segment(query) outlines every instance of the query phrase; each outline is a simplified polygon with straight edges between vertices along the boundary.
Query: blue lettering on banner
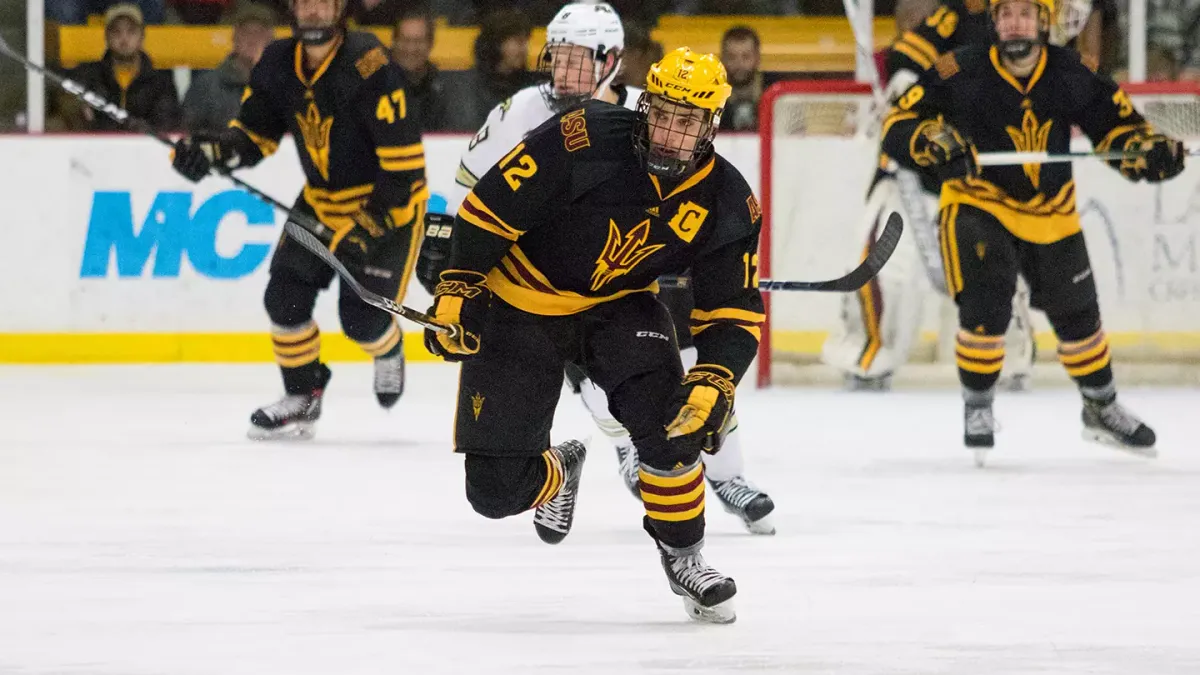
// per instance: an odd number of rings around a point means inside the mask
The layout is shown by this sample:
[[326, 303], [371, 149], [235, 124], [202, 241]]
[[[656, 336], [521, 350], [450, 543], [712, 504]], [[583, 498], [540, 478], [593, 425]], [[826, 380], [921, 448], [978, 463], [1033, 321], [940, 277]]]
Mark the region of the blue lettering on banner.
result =
[[[259, 242], [243, 244], [233, 256], [224, 256], [216, 250], [217, 232], [224, 219], [234, 213], [241, 214], [250, 227], [275, 227], [275, 212], [272, 206], [241, 190], [230, 190], [211, 196], [193, 211], [194, 195], [190, 192], [159, 192], [139, 228], [135, 227], [131, 194], [127, 191], [95, 192], [80, 272], [81, 278], [106, 278], [115, 259], [116, 275], [121, 278], [139, 278], [145, 276], [152, 254], [154, 259], [150, 276], [157, 278], [175, 278], [179, 276], [184, 255], [199, 275], [216, 279], [236, 279], [252, 274], [268, 257], [272, 244]], [[445, 210], [447, 203], [443, 194], [432, 194], [428, 205], [429, 211], [440, 212]]]
[[213, 195], [192, 212], [193, 194], [189, 192], [163, 192], [158, 194], [141, 224], [136, 231], [130, 192], [95, 192], [80, 274], [82, 278], [106, 278], [114, 256], [118, 276], [124, 278], [144, 276], [150, 256], [154, 255], [153, 278], [170, 278], [179, 276], [182, 258], [185, 254], [198, 275], [219, 279], [233, 279], [251, 274], [267, 258], [272, 244], [262, 243], [244, 243], [233, 256], [224, 256], [216, 250], [217, 232], [224, 218], [234, 213], [241, 214], [251, 227], [273, 227], [275, 213], [271, 206], [243, 191], [231, 190]]

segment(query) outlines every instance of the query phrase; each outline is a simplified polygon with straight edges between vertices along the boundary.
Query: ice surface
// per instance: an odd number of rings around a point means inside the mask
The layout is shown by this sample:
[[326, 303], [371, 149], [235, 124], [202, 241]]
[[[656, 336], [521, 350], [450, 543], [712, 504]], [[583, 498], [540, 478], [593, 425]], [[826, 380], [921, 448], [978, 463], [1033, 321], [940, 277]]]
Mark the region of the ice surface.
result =
[[[710, 499], [708, 561], [737, 579], [739, 620], [732, 627], [691, 624], [669, 590], [633, 500], [618, 481], [615, 456], [602, 441], [592, 447], [573, 534], [557, 548], [537, 540], [529, 516], [491, 522], [474, 514], [464, 499], [460, 457], [450, 453], [454, 367], [412, 364], [406, 396], [390, 414], [379, 410], [370, 391], [369, 366], [337, 364], [316, 441], [260, 445], [243, 439], [249, 412], [278, 396], [278, 379], [271, 366], [0, 368], [0, 673], [127, 675], [325, 675], [459, 673], [866, 673], [871, 674], [1200, 673], [1200, 390], [1128, 389], [1121, 398], [1159, 430], [1161, 458], [1146, 461], [1080, 441], [1077, 397], [1067, 388], [1001, 396], [996, 408], [1002, 428], [989, 468], [977, 471], [960, 443], [960, 403], [954, 391], [860, 395], [820, 390], [743, 391], [738, 403], [750, 477], [776, 497], [777, 537], [751, 537]], [[569, 395], [560, 407], [555, 439], [592, 434], [590, 419]]]

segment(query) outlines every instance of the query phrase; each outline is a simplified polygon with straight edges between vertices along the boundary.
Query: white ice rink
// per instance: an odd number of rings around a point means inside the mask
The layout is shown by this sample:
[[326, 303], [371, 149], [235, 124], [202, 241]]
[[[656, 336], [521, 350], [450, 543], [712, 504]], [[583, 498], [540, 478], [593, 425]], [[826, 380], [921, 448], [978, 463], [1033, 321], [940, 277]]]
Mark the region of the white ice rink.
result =
[[[738, 404], [751, 478], [775, 496], [777, 537], [753, 538], [709, 498], [708, 560], [737, 580], [739, 620], [732, 627], [691, 624], [667, 586], [652, 543], [640, 527], [641, 509], [619, 483], [614, 455], [603, 443], [592, 445], [574, 531], [562, 546], [548, 547], [536, 538], [528, 515], [497, 522], [475, 516], [463, 496], [461, 458], [450, 453], [454, 369], [447, 365], [412, 364], [407, 395], [389, 415], [378, 409], [370, 392], [370, 366], [337, 364], [315, 442], [259, 445], [243, 439], [250, 410], [278, 396], [274, 366], [0, 368], [0, 673], [27, 675], [324, 675], [462, 673], [838, 673], [938, 675], [1073, 673], [1200, 674], [1200, 390], [1126, 388], [1121, 398], [1159, 431], [1159, 460], [1143, 460], [1080, 441], [1077, 394], [1061, 388], [1001, 397], [996, 410], [1003, 428], [989, 468], [977, 471], [960, 443], [960, 405], [955, 391], [858, 395], [822, 390], [742, 391]], [[591, 434], [592, 426], [577, 398], [563, 397], [555, 439]]]

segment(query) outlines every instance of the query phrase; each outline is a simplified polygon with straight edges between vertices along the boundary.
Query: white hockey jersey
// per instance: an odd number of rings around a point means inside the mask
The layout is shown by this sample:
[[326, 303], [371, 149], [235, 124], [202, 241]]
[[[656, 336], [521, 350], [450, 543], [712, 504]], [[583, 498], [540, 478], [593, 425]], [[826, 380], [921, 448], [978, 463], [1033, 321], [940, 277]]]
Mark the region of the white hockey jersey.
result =
[[[466, 153], [462, 156], [451, 194], [447, 195], [447, 213], [454, 214], [480, 176], [484, 174], [532, 131], [554, 115], [542, 94], [539, 84], [523, 89], [493, 108], [484, 124], [471, 140]], [[630, 109], [635, 109], [642, 90], [634, 87], [618, 86], [613, 89], [619, 93], [618, 104]]]

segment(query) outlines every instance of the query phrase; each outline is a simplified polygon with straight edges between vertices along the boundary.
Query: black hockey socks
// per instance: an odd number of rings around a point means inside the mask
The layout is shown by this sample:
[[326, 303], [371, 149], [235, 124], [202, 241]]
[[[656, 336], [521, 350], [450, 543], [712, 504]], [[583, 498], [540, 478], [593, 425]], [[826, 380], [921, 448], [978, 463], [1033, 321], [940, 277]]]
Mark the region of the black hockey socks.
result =
[[967, 389], [980, 392], [991, 390], [999, 377], [1004, 359], [1004, 335], [977, 335], [961, 329], [957, 335], [956, 358], [961, 384]]
[[382, 357], [389, 354], [393, 350], [402, 343], [402, 333], [397, 321], [391, 319], [388, 323], [386, 328], [379, 337], [371, 341], [364, 341], [356, 340], [357, 344], [370, 356], [376, 358]]
[[289, 394], [309, 394], [314, 390], [322, 387], [327, 379], [320, 363], [320, 332], [316, 323], [311, 321], [297, 326], [287, 327], [272, 325], [272, 342], [275, 359], [281, 368], [285, 390]]
[[1084, 395], [1094, 399], [1086, 393], [1088, 389], [1101, 390], [1111, 385], [1113, 381], [1111, 366], [1111, 354], [1107, 337], [1101, 329], [1081, 340], [1059, 342], [1058, 357], [1069, 375], [1076, 381]]
[[669, 546], [680, 548], [691, 546], [702, 540], [704, 532], [705, 484], [702, 464], [698, 456], [695, 461], [688, 466], [677, 465], [675, 469], [666, 471], [653, 468], [642, 462], [639, 469], [640, 491], [646, 513], [646, 530], [651, 531], [657, 540]]

